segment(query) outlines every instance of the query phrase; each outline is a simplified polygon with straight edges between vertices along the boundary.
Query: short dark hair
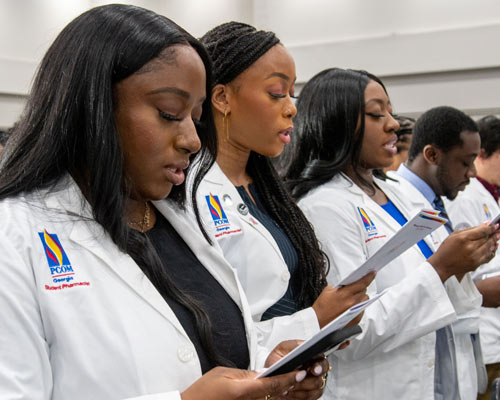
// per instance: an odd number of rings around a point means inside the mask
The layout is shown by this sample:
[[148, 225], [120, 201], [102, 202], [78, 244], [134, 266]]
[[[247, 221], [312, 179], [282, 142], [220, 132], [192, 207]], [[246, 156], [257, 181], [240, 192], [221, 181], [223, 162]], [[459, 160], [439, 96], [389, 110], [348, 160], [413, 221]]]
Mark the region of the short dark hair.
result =
[[481, 138], [481, 148], [485, 150], [486, 158], [490, 157], [495, 152], [500, 149], [500, 119], [493, 115], [489, 115], [480, 119], [477, 123], [479, 129], [479, 133]]
[[455, 108], [447, 106], [440, 106], [431, 109], [422, 114], [417, 120], [413, 129], [412, 142], [408, 155], [408, 161], [411, 162], [422, 152], [425, 146], [430, 144], [435, 146], [444, 152], [448, 151], [454, 147], [464, 145], [460, 136], [463, 131], [478, 132], [478, 128], [475, 122], [467, 115], [463, 112]]

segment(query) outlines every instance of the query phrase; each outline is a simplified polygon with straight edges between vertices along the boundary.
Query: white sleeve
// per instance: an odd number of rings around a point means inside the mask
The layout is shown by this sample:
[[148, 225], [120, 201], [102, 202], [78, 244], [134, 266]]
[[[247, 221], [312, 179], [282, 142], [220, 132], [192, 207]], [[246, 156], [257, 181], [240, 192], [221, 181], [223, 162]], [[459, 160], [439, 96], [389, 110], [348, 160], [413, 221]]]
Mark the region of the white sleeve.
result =
[[39, 307], [33, 271], [11, 245], [10, 241], [4, 234], [0, 232], [0, 252], [2, 256], [0, 264], [0, 273], [2, 277], [2, 288], [0, 292], [0, 311], [3, 321], [0, 331], [0, 397], [7, 399], [21, 398], [32, 399], [50, 399], [52, 390], [52, 375], [48, 345], [45, 339], [44, 330]]
[[[486, 218], [482, 209], [482, 203], [476, 201], [468, 196], [459, 195], [456, 200], [447, 203], [447, 210], [454, 227], [464, 224], [471, 227], [477, 226], [486, 221]], [[483, 276], [490, 273], [496, 273], [500, 272], [500, 250], [497, 250], [497, 256], [488, 263], [479, 266], [476, 270], [471, 272], [472, 278], [476, 280], [482, 279]]]
[[315, 311], [310, 307], [288, 316], [277, 317], [264, 321], [256, 322], [255, 325], [259, 344], [263, 345], [269, 349], [272, 349], [281, 342], [287, 340], [306, 340], [316, 334], [320, 329]]
[[181, 393], [177, 391], [173, 391], [175, 392], [170, 392], [154, 394], [130, 398], [125, 399], [127, 400], [182, 400], [181, 395]]
[[457, 321], [453, 323], [453, 331], [458, 334], [477, 333], [479, 329], [480, 315], [480, 310], [482, 302], [482, 296], [473, 281], [470, 273], [466, 273], [460, 283], [454, 275], [445, 282], [445, 286], [449, 297], [456, 311], [457, 317]]
[[338, 357], [345, 360], [358, 360], [375, 354], [386, 353], [449, 324], [456, 320], [456, 314], [443, 285], [438, 275], [430, 264], [424, 262], [409, 275], [401, 281], [390, 288], [384, 296], [367, 308], [360, 323], [363, 333], [352, 340], [350, 345], [344, 350], [335, 352]]
[[[420, 265], [416, 265], [414, 271], [398, 283], [390, 287], [384, 296], [365, 310], [361, 323], [363, 333], [352, 340], [350, 346], [335, 354], [340, 358], [348, 360], [361, 359], [369, 355], [390, 351], [453, 322], [457, 318], [444, 286], [434, 268], [425, 261]], [[342, 210], [333, 204], [308, 204], [303, 210], [313, 225], [319, 240], [330, 261], [329, 283], [334, 284], [364, 262], [367, 257], [363, 244], [364, 237], [359, 227], [359, 223], [353, 219], [349, 210]], [[377, 288], [374, 280], [370, 287], [370, 292]]]

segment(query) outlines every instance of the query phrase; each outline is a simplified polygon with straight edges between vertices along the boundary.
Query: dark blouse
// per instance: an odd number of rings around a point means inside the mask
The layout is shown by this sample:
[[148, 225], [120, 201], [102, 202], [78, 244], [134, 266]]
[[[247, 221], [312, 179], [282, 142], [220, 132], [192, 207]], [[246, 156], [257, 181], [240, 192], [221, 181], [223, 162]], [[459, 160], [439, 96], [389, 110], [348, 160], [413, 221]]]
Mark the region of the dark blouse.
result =
[[[261, 223], [273, 237], [277, 244], [285, 261], [291, 276], [290, 283], [298, 269], [298, 258], [297, 253], [289, 238], [279, 225], [270, 217], [261, 200], [258, 192], [253, 184], [249, 184], [248, 187], [252, 196], [256, 203], [254, 203], [243, 186], [236, 187], [241, 197], [248, 208], [251, 215]], [[263, 313], [261, 320], [267, 320], [275, 317], [293, 314], [301, 309], [298, 305], [291, 285], [289, 285], [287, 290], [282, 298]]]
[[[220, 358], [229, 361], [228, 366], [234, 366], [241, 369], [247, 369], [250, 363], [246, 332], [242, 313], [238, 306], [219, 283], [200, 262], [192, 251], [168, 221], [158, 211], [156, 224], [147, 234], [163, 263], [168, 269], [169, 275], [176, 287], [188, 294], [201, 305], [208, 315], [212, 325], [214, 350]], [[177, 317], [196, 349], [201, 364], [202, 374], [216, 366], [210, 361], [196, 328], [196, 322], [193, 314], [167, 294], [163, 294], [165, 299]]]

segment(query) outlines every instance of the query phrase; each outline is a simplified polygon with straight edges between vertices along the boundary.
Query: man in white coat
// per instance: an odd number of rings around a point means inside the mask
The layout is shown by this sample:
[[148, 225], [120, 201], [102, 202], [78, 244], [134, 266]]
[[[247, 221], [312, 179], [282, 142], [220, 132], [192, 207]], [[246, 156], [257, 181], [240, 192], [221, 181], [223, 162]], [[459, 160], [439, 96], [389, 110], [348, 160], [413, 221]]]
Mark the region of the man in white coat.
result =
[[[500, 208], [498, 204], [498, 187], [500, 183], [500, 119], [493, 116], [487, 116], [478, 121], [479, 132], [481, 139], [481, 150], [474, 163], [477, 173], [477, 178], [472, 178], [470, 184], [452, 201], [446, 203], [450, 218], [457, 230], [461, 227], [475, 226], [490, 220], [500, 213]], [[472, 276], [479, 291], [483, 297], [483, 304], [480, 317], [481, 346], [488, 375], [488, 387], [495, 378], [500, 377], [500, 308], [500, 258], [497, 250], [497, 256], [474, 272]], [[479, 399], [490, 399], [489, 390]]]
[[[473, 120], [462, 112], [451, 107], [436, 107], [424, 113], [417, 121], [414, 127], [412, 144], [409, 151], [408, 161], [400, 166], [397, 178], [401, 184], [414, 187], [418, 190], [413, 192], [413, 196], [420, 194], [422, 203], [439, 211], [443, 217], [448, 217], [441, 198], [443, 196], [451, 200], [457, 196], [458, 192], [464, 190], [470, 179], [476, 175], [474, 161], [480, 150], [480, 139], [477, 127]], [[476, 399], [478, 389], [484, 391], [486, 384], [486, 376], [478, 340], [479, 319], [481, 296], [474, 285], [470, 284], [472, 279], [469, 272], [462, 277], [457, 277], [475, 306], [459, 317], [457, 322], [438, 331], [436, 345], [435, 393], [435, 399]], [[450, 222], [445, 225], [448, 235], [454, 231]]]

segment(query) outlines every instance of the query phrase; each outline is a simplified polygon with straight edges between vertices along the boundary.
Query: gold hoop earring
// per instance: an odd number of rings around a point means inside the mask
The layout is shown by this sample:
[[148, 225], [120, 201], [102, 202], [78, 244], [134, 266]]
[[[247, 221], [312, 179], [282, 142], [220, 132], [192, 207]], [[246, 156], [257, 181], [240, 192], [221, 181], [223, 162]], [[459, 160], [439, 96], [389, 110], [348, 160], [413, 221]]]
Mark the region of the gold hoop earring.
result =
[[223, 123], [223, 131], [225, 138], [228, 143], [229, 140], [229, 121], [228, 114], [227, 110], [224, 110]]

